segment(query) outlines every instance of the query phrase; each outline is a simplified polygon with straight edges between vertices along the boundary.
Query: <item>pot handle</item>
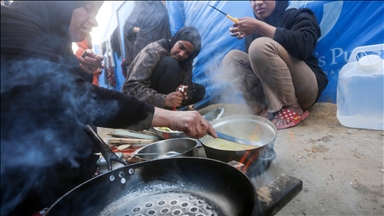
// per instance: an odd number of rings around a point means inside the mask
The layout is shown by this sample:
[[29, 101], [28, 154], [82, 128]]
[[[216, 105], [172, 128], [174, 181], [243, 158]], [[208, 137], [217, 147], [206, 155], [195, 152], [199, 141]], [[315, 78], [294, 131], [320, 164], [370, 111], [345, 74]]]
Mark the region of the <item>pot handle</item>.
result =
[[86, 124], [84, 130], [101, 153], [105, 159], [106, 163], [107, 163], [108, 171], [112, 170], [112, 161], [115, 161], [123, 164], [124, 165], [128, 165], [128, 163], [124, 160], [119, 158], [109, 147], [101, 138], [91, 127], [90, 125]]

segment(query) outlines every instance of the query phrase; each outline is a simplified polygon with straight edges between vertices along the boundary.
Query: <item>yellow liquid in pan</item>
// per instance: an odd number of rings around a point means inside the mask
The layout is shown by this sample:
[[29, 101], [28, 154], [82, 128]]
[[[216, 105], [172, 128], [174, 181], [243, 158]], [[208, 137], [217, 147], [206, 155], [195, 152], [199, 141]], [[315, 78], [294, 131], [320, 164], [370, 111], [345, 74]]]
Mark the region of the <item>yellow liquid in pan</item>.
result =
[[[242, 151], [246, 150], [253, 149], [257, 148], [257, 146], [253, 146], [249, 145], [241, 144], [225, 140], [218, 138], [212, 138], [204, 142], [204, 144], [212, 148], [223, 150], [238, 151]], [[260, 141], [260, 137], [256, 135], [252, 140], [255, 141]], [[250, 137], [249, 138], [245, 138], [251, 140]]]

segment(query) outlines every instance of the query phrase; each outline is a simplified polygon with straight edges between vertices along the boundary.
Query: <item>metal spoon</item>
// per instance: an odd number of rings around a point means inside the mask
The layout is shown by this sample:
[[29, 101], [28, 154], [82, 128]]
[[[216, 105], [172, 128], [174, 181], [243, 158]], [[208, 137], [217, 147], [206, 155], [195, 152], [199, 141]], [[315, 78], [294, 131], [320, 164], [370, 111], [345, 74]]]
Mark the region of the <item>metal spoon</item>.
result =
[[[255, 146], [262, 146], [262, 145], [259, 141], [255, 141], [249, 140], [244, 139], [231, 136], [230, 135], [219, 132], [216, 131], [218, 138], [236, 143]], [[219, 107], [209, 112], [205, 115], [201, 116], [204, 118], [208, 121], [210, 122], [214, 120], [219, 119], [224, 113], [224, 109], [223, 107]]]
[[217, 136], [222, 139], [233, 142], [248, 145], [257, 146], [261, 147], [262, 146], [261, 142], [257, 141], [249, 140], [244, 139], [235, 137], [225, 134], [216, 131]]

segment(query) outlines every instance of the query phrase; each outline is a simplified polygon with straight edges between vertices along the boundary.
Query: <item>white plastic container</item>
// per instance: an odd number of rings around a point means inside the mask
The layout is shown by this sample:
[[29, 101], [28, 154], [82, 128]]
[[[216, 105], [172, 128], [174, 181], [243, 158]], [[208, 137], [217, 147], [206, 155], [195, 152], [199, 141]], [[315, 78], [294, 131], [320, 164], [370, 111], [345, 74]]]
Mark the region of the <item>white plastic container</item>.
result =
[[[356, 47], [352, 52], [347, 64], [343, 66], [339, 73], [337, 87], [337, 118], [342, 125], [346, 127], [379, 130], [384, 130], [384, 61], [378, 54], [370, 54], [373, 52], [379, 52], [384, 50], [384, 43], [375, 45], [360, 47]], [[363, 53], [360, 58], [357, 55]]]

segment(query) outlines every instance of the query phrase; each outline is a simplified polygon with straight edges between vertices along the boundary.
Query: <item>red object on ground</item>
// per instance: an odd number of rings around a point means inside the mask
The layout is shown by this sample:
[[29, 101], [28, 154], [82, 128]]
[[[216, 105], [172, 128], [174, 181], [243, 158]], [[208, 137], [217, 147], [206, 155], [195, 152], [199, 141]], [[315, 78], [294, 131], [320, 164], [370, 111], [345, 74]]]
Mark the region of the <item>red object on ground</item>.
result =
[[303, 114], [299, 115], [296, 113], [288, 109], [282, 108], [275, 117], [277, 119], [281, 119], [288, 120], [292, 121], [289, 123], [284, 125], [276, 126], [276, 127], [278, 130], [288, 128], [295, 126], [301, 122], [307, 117], [308, 117], [309, 113], [308, 111], [303, 112]]

